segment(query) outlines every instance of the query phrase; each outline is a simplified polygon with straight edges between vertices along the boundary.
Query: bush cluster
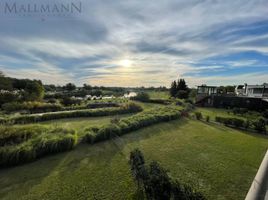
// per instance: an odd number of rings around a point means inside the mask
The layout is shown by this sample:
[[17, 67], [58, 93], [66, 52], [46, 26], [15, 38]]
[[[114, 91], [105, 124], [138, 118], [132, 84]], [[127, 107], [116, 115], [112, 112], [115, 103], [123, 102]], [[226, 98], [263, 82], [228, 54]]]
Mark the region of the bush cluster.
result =
[[236, 114], [244, 114], [248, 112], [248, 109], [246, 108], [233, 108], [233, 113]]
[[3, 146], [19, 144], [26, 141], [31, 138], [39, 134], [39, 132], [44, 132], [45, 130], [46, 129], [38, 126], [33, 127], [11, 127], [13, 128], [6, 126], [0, 126], [0, 147]]
[[109, 102], [102, 102], [98, 103], [91, 103], [87, 104], [87, 106], [85, 107], [92, 109], [98, 108], [113, 107], [117, 107], [121, 106], [117, 103]]
[[255, 130], [261, 133], [266, 133], [266, 129], [265, 125], [266, 125], [265, 119], [261, 117], [255, 120], [245, 120], [237, 118], [220, 117], [216, 116], [215, 119], [216, 122], [222, 123], [228, 126], [231, 126], [239, 128], [243, 128], [247, 129], [250, 128]]
[[181, 116], [181, 110], [175, 107], [165, 107], [163, 108], [152, 109], [127, 118], [125, 118], [116, 123], [111, 123], [107, 125], [105, 125], [100, 128], [95, 128], [94, 131], [91, 129], [85, 131], [89, 131], [86, 135], [87, 139], [86, 139], [89, 143], [93, 143], [102, 141], [131, 132], [147, 126], [161, 122], [168, 121], [180, 118]]
[[153, 103], [158, 104], [168, 105], [172, 103], [172, 101], [168, 99], [151, 99], [150, 98], [149, 103]]
[[223, 124], [232, 126], [237, 127], [244, 127], [245, 121], [243, 119], [235, 118], [220, 117], [216, 116], [215, 119], [216, 122], [223, 123]]
[[144, 102], [149, 102], [150, 101], [150, 97], [148, 93], [143, 92], [139, 92], [135, 97], [131, 97], [131, 100], [134, 100]]
[[195, 116], [197, 120], [199, 120], [203, 119], [202, 113], [200, 112], [195, 112]]
[[62, 105], [58, 104], [49, 103], [45, 103], [33, 101], [34, 102], [21, 102], [23, 103], [18, 102], [14, 102], [6, 103], [2, 105], [2, 109], [6, 112], [11, 113], [9, 112], [20, 111], [25, 111], [31, 113], [51, 112], [59, 111], [63, 109]]
[[[38, 135], [16, 145], [4, 146], [0, 147], [0, 167], [5, 167], [17, 165], [29, 162], [46, 155], [66, 151], [72, 149], [77, 143], [77, 134], [71, 130], [67, 130], [59, 128], [55, 129], [43, 129], [39, 127], [33, 127], [34, 131], [29, 129], [29, 132], [33, 131], [34, 132], [38, 133]], [[11, 126], [10, 129], [14, 129]], [[16, 135], [19, 137], [21, 136]]]
[[38, 122], [51, 120], [67, 118], [88, 117], [106, 116], [111, 115], [122, 114], [133, 113], [142, 111], [142, 107], [138, 105], [133, 103], [127, 103], [129, 104], [124, 104], [119, 107], [113, 108], [105, 108], [89, 110], [85, 110], [67, 111], [40, 114], [32, 115], [24, 115], [16, 117], [11, 118], [4, 120], [4, 123], [11, 122], [15, 124], [21, 124]]

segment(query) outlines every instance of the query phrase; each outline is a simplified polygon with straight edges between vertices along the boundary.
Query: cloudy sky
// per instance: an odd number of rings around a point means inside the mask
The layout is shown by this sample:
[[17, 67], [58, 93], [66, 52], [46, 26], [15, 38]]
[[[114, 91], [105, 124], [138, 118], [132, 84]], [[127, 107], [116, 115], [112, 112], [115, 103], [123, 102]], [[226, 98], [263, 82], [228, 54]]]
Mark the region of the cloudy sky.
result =
[[[9, 15], [4, 12], [4, 0], [0, 3], [0, 70], [9, 76], [21, 78], [41, 79], [44, 83], [63, 84], [70, 82], [80, 85], [86, 83], [94, 85], [117, 86], [169, 86], [170, 82], [179, 77], [184, 78], [191, 87], [202, 83], [214, 85], [253, 83], [261, 84], [268, 81], [268, 0], [262, 0], [162, 0], [118, 0], [114, 1], [106, 0], [81, 0], [83, 12], [70, 14], [63, 16], [26, 13], [25, 17], [22, 13]], [[17, 4], [32, 4], [42, 1], [34, 0], [17, 0]], [[62, 1], [57, 0], [53, 1], [43, 0], [44, 4], [73, 2], [68, 0]], [[78, 0], [73, 1], [77, 4]]]

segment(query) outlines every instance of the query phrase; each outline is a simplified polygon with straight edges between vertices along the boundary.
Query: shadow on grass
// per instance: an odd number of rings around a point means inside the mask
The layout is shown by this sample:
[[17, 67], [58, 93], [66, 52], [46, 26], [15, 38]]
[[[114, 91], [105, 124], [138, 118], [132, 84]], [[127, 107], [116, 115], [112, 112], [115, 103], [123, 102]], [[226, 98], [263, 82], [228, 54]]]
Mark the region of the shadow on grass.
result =
[[[130, 133], [121, 137], [116, 137], [114, 139], [91, 145], [87, 144], [81, 144], [71, 151], [48, 156], [27, 164], [5, 169], [0, 169], [0, 198], [14, 199], [14, 197], [28, 197], [28, 195], [32, 193], [32, 189], [39, 185], [45, 188], [44, 192], [50, 192], [51, 188], [48, 182], [54, 180], [54, 176], [58, 177], [58, 182], [74, 188], [76, 184], [80, 185], [79, 181], [73, 185], [64, 182], [69, 178], [74, 179], [76, 173], [80, 173], [80, 171], [87, 171], [89, 165], [96, 165], [99, 167], [107, 167], [109, 168], [114, 158], [119, 159], [117, 158], [123, 156], [126, 164], [128, 161], [129, 153], [134, 147], [129, 143], [135, 143], [139, 144], [139, 142], [161, 134], [165, 134], [162, 124], [173, 126], [175, 124], [179, 124], [182, 126], [187, 124], [188, 120], [182, 119], [169, 122], [165, 122], [150, 126]], [[142, 194], [137, 190], [133, 195], [133, 199], [142, 199]], [[82, 194], [92, 198], [93, 193], [90, 193], [90, 190]], [[79, 188], [73, 195], [77, 197], [83, 188]], [[90, 186], [85, 185], [86, 188]], [[163, 129], [160, 132], [159, 129]]]

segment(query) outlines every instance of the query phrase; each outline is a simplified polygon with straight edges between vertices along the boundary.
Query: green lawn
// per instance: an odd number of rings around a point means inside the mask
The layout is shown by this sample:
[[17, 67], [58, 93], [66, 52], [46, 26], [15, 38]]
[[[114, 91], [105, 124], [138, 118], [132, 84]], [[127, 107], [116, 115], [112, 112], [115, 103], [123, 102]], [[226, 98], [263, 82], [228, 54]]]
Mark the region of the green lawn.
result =
[[261, 116], [259, 113], [251, 111], [245, 114], [241, 115], [237, 115], [233, 114], [232, 110], [223, 109], [215, 108], [203, 108], [199, 107], [198, 109], [197, 107], [197, 111], [201, 112], [204, 117], [206, 116], [210, 116], [211, 119], [214, 120], [216, 116], [223, 117], [233, 117], [237, 118], [253, 120]]
[[169, 91], [147, 91], [149, 92], [145, 92], [149, 94], [150, 98], [153, 98], [160, 99], [158, 98], [163, 99], [168, 99], [170, 96]]
[[84, 130], [84, 128], [92, 126], [99, 126], [110, 123], [111, 119], [115, 118], [116, 117], [120, 118], [127, 117], [132, 115], [134, 114], [126, 114], [122, 115], [110, 116], [101, 117], [97, 117], [79, 118], [75, 118], [63, 119], [48, 121], [40, 123], [40, 124], [59, 127], [68, 128], [74, 129], [78, 131]]
[[8, 169], [4, 169], [0, 170], [0, 199], [23, 199], [27, 200], [38, 199], [47, 199], [51, 200], [56, 199], [110, 199], [135, 199], [136, 187], [130, 174], [128, 163], [128, 155], [131, 150], [138, 147], [143, 151], [146, 159], [159, 161], [163, 167], [169, 169], [171, 175], [179, 179], [185, 183], [190, 183], [196, 188], [203, 192], [210, 199], [233, 199], [235, 200], [244, 199], [258, 168], [268, 146], [268, 138], [257, 135], [251, 135], [222, 126], [214, 125], [208, 125], [204, 123], [192, 120], [177, 120], [172, 122], [155, 125], [129, 134], [115, 140], [92, 145], [82, 145], [72, 151], [51, 156], [44, 158], [32, 163]]

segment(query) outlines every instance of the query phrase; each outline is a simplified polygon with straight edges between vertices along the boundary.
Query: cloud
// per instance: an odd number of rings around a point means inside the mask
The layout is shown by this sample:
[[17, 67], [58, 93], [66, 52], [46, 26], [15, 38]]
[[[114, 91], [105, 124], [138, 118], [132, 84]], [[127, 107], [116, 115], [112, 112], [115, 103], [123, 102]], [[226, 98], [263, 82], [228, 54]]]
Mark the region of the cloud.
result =
[[[232, 84], [242, 78], [240, 82], [249, 81], [257, 83], [268, 79], [268, 50], [267, 46], [268, 32], [268, 4], [266, 0], [253, 1], [247, 0], [227, 1], [207, 0], [186, 0], [178, 1], [174, 0], [160, 1], [116, 1], [82, 0], [82, 13], [64, 17], [54, 16], [31, 16], [10, 18], [1, 13], [0, 26], [0, 65], [2, 70], [11, 76], [42, 79], [46, 83], [56, 83], [63, 84], [67, 82], [73, 82], [80, 85], [84, 82], [101, 85], [134, 86], [169, 85], [170, 81], [179, 77], [185, 77], [191, 86], [197, 83], [217, 83], [216, 81], [228, 84]], [[131, 59], [133, 64], [128, 70], [120, 65], [120, 60]], [[28, 0], [20, 0], [20, 4], [32, 2]], [[63, 1], [55, 0], [56, 4]], [[50, 1], [44, 0], [43, 4]]]

